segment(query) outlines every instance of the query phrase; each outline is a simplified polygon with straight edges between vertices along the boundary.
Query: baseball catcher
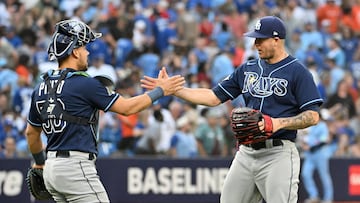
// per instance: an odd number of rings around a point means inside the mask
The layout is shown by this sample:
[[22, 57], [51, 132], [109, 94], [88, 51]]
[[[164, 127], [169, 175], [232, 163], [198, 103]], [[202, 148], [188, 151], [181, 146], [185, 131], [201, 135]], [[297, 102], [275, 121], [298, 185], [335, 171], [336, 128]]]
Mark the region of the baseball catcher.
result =
[[40, 200], [51, 200], [52, 198], [51, 194], [48, 192], [45, 186], [43, 176], [43, 169], [39, 168], [29, 168], [26, 178], [26, 180], [27, 186], [30, 192], [34, 197], [35, 199]]
[[[237, 140], [239, 144], [251, 144], [263, 141], [272, 135], [273, 129], [272, 121], [270, 117], [261, 113], [259, 110], [252, 109], [247, 107], [240, 107], [232, 110], [231, 115], [231, 119], [232, 129]], [[264, 124], [264, 129], [260, 131], [259, 124], [262, 121]]]

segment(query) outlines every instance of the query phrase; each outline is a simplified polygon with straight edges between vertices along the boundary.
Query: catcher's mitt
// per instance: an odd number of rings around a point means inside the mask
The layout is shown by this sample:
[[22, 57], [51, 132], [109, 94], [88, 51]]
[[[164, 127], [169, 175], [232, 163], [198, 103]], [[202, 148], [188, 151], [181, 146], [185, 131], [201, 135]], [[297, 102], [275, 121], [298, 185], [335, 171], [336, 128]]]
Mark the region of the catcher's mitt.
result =
[[[234, 133], [235, 137], [238, 141], [239, 144], [250, 144], [259, 142], [265, 140], [272, 135], [273, 127], [272, 122], [270, 117], [261, 113], [260, 111], [246, 107], [239, 107], [241, 108], [236, 108], [232, 110], [231, 115], [231, 119], [232, 129]], [[264, 130], [260, 131], [258, 124], [259, 121], [263, 121], [265, 126]]]
[[31, 194], [38, 200], [51, 200], [52, 198], [51, 194], [48, 192], [45, 186], [43, 176], [43, 169], [37, 168], [30, 168], [27, 173], [26, 179], [27, 185], [28, 188]]

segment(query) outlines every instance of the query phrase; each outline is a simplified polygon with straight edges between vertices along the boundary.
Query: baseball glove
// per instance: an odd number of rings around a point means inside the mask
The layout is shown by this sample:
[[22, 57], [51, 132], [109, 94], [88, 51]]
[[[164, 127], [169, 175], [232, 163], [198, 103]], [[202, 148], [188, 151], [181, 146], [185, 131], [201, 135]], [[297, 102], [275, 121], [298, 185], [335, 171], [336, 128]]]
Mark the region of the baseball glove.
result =
[[26, 178], [27, 186], [30, 192], [34, 197], [35, 199], [40, 200], [51, 200], [52, 198], [51, 194], [48, 192], [45, 186], [43, 176], [43, 169], [37, 168], [29, 168], [27, 174]]
[[[246, 107], [239, 107], [241, 108], [236, 108], [232, 110], [231, 115], [231, 121], [232, 129], [237, 140], [239, 144], [250, 144], [259, 142], [265, 140], [272, 135], [273, 127], [271, 117], [263, 114], [258, 110], [253, 109]], [[257, 122], [263, 121], [265, 126], [264, 130], [260, 130]]]

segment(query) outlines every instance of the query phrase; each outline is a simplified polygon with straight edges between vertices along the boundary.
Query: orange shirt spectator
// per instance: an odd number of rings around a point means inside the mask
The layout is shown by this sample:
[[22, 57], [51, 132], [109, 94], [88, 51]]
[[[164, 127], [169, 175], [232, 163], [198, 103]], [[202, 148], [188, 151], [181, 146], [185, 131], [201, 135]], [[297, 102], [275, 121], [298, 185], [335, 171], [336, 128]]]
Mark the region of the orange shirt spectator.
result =
[[234, 54], [232, 60], [232, 62], [235, 68], [242, 64], [244, 59], [245, 50], [242, 47], [238, 46], [234, 48], [235, 50], [234, 49]]
[[355, 31], [356, 27], [357, 26], [352, 14], [351, 8], [346, 8], [348, 9], [343, 10], [343, 14], [341, 18], [340, 24], [340, 29], [342, 29], [341, 27], [345, 26], [346, 27], [350, 28], [351, 30]]
[[122, 138], [134, 137], [133, 136], [133, 130], [137, 123], [138, 117], [138, 115], [137, 114], [133, 114], [128, 116], [118, 115], [118, 117], [121, 122]]
[[353, 31], [357, 32], [355, 33], [360, 33], [360, 0], [357, 0], [355, 4], [352, 7], [351, 13], [351, 17], [353, 24]]
[[325, 4], [321, 6], [317, 9], [317, 21], [319, 24], [320, 27], [324, 22], [324, 21], [328, 21], [329, 23], [330, 29], [328, 30], [332, 33], [337, 33], [339, 28], [338, 28], [342, 14], [342, 12], [340, 6], [336, 5], [334, 0], [327, 0]]
[[235, 10], [233, 10], [229, 15], [225, 15], [223, 18], [223, 21], [228, 25], [230, 29], [232, 34], [237, 38], [242, 38], [244, 33], [248, 31], [247, 30], [248, 19], [246, 14], [240, 14]]
[[28, 63], [30, 58], [29, 57], [28, 55], [23, 54], [19, 56], [19, 61], [15, 69], [15, 70], [19, 77], [23, 79], [25, 82], [30, 84], [31, 80], [32, 82], [32, 77], [31, 72], [30, 72], [28, 67], [27, 66]]

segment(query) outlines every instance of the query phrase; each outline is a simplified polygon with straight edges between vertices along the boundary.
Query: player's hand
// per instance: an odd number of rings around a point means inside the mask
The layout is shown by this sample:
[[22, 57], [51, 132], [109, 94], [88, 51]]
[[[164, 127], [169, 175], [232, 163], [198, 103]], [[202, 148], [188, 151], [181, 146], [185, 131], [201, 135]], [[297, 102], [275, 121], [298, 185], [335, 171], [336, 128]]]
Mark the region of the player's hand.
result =
[[44, 165], [38, 165], [34, 163], [32, 166], [32, 168], [38, 168], [43, 169], [44, 167]]
[[[271, 116], [272, 126], [272, 133], [273, 133], [277, 132], [280, 128], [280, 126], [279, 119], [273, 118]], [[264, 119], [258, 123], [259, 127], [260, 130], [263, 131], [264, 131], [264, 126], [265, 128], [264, 121], [265, 123]]]
[[157, 86], [159, 86], [159, 80], [162, 79], [167, 79], [169, 77], [168, 75], [165, 67], [161, 67], [163, 68], [159, 71], [158, 78], [153, 78], [148, 76], [144, 76], [144, 77], [145, 78], [140, 80], [141, 84], [141, 88], [142, 87], [148, 90], [152, 90], [153, 89]]
[[146, 90], [151, 90], [158, 86], [162, 88], [165, 96], [173, 94], [183, 88], [183, 86], [185, 83], [185, 78], [179, 75], [169, 77], [164, 66], [159, 72], [158, 76], [157, 78], [153, 78], [148, 76], [144, 76], [144, 79], [141, 79], [141, 87], [148, 89]]

